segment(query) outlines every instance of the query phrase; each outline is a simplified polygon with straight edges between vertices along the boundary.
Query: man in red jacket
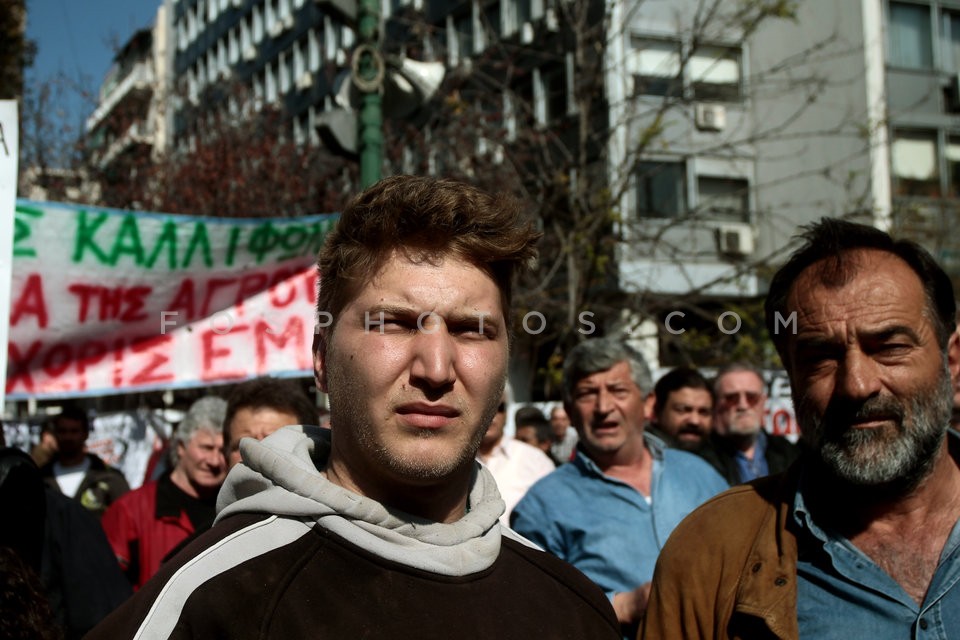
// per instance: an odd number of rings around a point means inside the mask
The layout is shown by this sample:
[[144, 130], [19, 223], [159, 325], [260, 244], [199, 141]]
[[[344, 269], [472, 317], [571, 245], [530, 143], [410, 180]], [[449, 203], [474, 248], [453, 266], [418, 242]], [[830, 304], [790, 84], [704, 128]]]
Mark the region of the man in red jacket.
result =
[[175, 460], [173, 470], [160, 478], [124, 495], [105, 512], [101, 522], [122, 569], [137, 590], [157, 571], [165, 555], [199, 528], [208, 528], [214, 517], [216, 496], [225, 478], [227, 468], [223, 453], [222, 425], [227, 403], [221, 398], [211, 396], [195, 401], [175, 433]]

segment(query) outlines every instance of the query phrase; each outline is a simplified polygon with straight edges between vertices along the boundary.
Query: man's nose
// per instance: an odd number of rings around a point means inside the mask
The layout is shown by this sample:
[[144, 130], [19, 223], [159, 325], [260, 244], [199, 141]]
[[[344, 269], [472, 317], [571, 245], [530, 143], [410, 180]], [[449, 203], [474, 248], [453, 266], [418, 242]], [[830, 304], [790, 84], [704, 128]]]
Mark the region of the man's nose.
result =
[[613, 409], [613, 394], [602, 388], [598, 390], [596, 407], [595, 409], [596, 413], [603, 415], [610, 413]]
[[441, 321], [435, 321], [417, 334], [414, 339], [414, 353], [411, 368], [411, 375], [416, 379], [422, 380], [430, 386], [435, 388], [449, 385], [456, 380], [454, 363], [456, 349], [451, 336]]
[[845, 355], [836, 373], [837, 377], [836, 388], [839, 393], [846, 397], [856, 399], [865, 399], [880, 392], [880, 384], [876, 362], [866, 354], [857, 349], [850, 349]]

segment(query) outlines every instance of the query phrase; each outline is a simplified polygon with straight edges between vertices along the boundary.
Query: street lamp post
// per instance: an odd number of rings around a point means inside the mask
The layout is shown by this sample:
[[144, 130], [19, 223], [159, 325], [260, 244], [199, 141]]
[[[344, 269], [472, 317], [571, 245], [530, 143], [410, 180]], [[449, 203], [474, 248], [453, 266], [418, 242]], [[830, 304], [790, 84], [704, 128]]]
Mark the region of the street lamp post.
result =
[[379, 48], [380, 5], [378, 0], [359, 0], [357, 20], [359, 45], [355, 50], [353, 56], [353, 81], [361, 95], [359, 126], [360, 175], [361, 187], [365, 189], [381, 179], [382, 156], [384, 140], [382, 128], [383, 121], [381, 92], [385, 73], [385, 63]]

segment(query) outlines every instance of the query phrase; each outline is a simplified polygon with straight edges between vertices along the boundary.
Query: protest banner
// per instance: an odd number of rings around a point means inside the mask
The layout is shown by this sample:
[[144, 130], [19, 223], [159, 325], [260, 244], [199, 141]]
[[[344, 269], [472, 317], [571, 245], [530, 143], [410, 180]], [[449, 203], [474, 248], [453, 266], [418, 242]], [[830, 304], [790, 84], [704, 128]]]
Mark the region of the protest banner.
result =
[[234, 381], [261, 375], [310, 375], [316, 291], [315, 257], [337, 216], [332, 214], [293, 218], [249, 219], [210, 218], [125, 211], [19, 200], [16, 207], [6, 393], [8, 399], [82, 396], [201, 386]]
[[[12, 100], [0, 101], [0, 345], [6, 344], [8, 337], [8, 323], [12, 275], [12, 251], [14, 232], [14, 210], [16, 197], [18, 161], [18, 131], [17, 102]], [[4, 380], [7, 356], [6, 350], [0, 349], [0, 385]], [[0, 416], [4, 408], [4, 397], [0, 393]]]

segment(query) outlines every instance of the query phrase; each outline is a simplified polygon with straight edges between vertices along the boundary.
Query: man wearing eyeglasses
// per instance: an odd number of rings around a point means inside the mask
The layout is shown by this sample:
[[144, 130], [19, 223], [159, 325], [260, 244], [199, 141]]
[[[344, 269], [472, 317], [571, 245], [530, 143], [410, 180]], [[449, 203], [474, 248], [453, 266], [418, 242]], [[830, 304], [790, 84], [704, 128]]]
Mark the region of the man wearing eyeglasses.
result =
[[714, 411], [714, 428], [709, 444], [698, 451], [701, 456], [713, 465], [732, 486], [785, 470], [799, 453], [798, 447], [785, 438], [767, 434], [763, 428], [767, 397], [765, 391], [765, 384], [759, 371], [747, 363], [734, 363], [722, 367], [715, 378], [714, 387], [716, 399]]

